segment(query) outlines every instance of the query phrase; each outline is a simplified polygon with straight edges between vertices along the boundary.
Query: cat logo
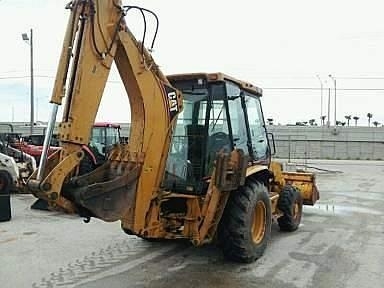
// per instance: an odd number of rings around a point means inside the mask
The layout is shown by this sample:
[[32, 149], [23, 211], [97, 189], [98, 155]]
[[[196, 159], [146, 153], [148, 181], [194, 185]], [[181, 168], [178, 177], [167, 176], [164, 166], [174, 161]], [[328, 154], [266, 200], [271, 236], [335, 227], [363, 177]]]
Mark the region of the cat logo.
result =
[[164, 91], [167, 96], [168, 112], [169, 110], [170, 121], [172, 121], [178, 114], [181, 107], [179, 107], [179, 102], [177, 101], [180, 101], [178, 91], [174, 89], [174, 88], [167, 85], [164, 85]]
[[169, 110], [171, 113], [172, 114], [179, 111], [178, 110], [177, 95], [175, 91], [173, 91], [168, 93], [169, 109]]

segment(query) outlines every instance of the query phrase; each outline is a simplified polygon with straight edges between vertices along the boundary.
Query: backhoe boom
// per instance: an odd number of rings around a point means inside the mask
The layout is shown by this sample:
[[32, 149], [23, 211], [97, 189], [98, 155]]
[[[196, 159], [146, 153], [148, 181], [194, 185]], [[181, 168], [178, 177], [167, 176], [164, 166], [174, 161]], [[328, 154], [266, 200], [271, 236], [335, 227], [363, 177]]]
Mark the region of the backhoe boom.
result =
[[[64, 98], [65, 103], [63, 118], [59, 126], [58, 135], [62, 149], [47, 161], [40, 179], [36, 179], [36, 172], [30, 179], [28, 185], [37, 197], [48, 200], [50, 205], [58, 207], [68, 212], [76, 212], [85, 216], [94, 216], [107, 221], [115, 221], [123, 218], [135, 224], [132, 230], [139, 230], [143, 227], [150, 200], [156, 191], [152, 187], [159, 187], [164, 168], [176, 115], [182, 108], [181, 94], [171, 86], [145, 48], [135, 38], [125, 23], [125, 8], [121, 6], [121, 1], [83, 1], [77, 0], [70, 3], [68, 7], [71, 11], [56, 77], [51, 103], [60, 105]], [[87, 177], [71, 177], [83, 156], [81, 147], [89, 142], [90, 134], [113, 61], [115, 63], [127, 93], [131, 110], [131, 128], [129, 144], [117, 146], [106, 163]]]

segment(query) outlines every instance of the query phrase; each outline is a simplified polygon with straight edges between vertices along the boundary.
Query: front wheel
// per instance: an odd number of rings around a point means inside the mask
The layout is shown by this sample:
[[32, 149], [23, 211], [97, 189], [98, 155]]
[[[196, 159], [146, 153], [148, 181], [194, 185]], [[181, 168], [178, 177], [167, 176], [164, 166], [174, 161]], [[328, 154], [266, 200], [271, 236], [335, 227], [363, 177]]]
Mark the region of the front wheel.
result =
[[299, 226], [301, 221], [302, 213], [303, 201], [300, 192], [294, 187], [290, 185], [286, 185], [281, 192], [278, 200], [277, 207], [283, 214], [282, 216], [277, 219], [279, 226], [281, 231], [291, 232], [296, 230]]
[[270, 237], [272, 220], [271, 215], [271, 204], [267, 190], [263, 183], [248, 178], [245, 185], [232, 193], [228, 201], [218, 228], [218, 239], [225, 257], [233, 261], [249, 263], [255, 261], [263, 255]]

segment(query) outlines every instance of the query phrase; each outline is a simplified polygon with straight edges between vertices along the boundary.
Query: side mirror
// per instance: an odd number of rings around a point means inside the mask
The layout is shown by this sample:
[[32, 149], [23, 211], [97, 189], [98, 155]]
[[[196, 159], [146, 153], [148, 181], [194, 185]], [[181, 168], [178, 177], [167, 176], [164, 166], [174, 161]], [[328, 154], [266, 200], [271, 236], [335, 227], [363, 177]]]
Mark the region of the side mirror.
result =
[[269, 132], [267, 133], [268, 141], [268, 146], [270, 146], [271, 141], [272, 143], [273, 150], [271, 150], [271, 154], [272, 156], [276, 154], [276, 150], [275, 141], [273, 133]]

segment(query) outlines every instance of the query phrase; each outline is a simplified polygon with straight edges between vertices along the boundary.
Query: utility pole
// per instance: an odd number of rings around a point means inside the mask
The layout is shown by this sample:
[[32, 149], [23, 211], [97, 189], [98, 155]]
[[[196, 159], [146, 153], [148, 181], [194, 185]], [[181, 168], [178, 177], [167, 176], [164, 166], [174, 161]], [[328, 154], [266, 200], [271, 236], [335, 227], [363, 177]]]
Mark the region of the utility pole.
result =
[[30, 33], [29, 37], [26, 32], [22, 34], [22, 38], [25, 42], [29, 44], [30, 48], [30, 132], [31, 136], [33, 134], [34, 122], [34, 79], [33, 58], [33, 29], [30, 29]]
[[328, 110], [327, 123], [327, 127], [330, 127], [330, 102], [331, 94], [331, 90], [332, 89], [328, 88]]
[[320, 83], [321, 96], [320, 107], [320, 120], [323, 115], [323, 81], [322, 83], [321, 79], [319, 75], [316, 75], [316, 76], [318, 79]]
[[336, 104], [337, 104], [336, 85], [336, 78], [334, 77], [330, 74], [328, 76], [333, 80], [334, 86], [334, 119], [335, 123], [334, 121], [334, 126], [336, 126], [337, 116], [337, 108]]

